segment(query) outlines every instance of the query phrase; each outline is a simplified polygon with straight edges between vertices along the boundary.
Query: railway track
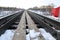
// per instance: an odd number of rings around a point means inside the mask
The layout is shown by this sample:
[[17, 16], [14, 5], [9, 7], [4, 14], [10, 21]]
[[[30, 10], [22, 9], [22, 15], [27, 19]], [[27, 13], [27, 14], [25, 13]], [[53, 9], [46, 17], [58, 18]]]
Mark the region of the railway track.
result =
[[35, 23], [36, 25], [37, 23], [37, 27], [40, 28], [44, 28], [47, 32], [52, 33], [50, 34], [58, 40], [60, 40], [60, 37], [59, 39], [60, 36], [58, 38], [58, 35], [60, 35], [56, 30], [60, 30], [60, 23], [56, 21], [50, 19], [38, 14], [28, 11], [28, 13]]
[[[28, 29], [31, 30], [34, 29], [36, 32], [38, 32], [40, 28], [44, 28], [47, 32], [51, 33], [52, 36], [55, 37], [57, 40], [60, 40], [60, 38], [56, 36], [60, 34], [56, 30], [59, 30], [59, 25], [57, 26], [58, 22], [54, 22], [54, 20], [52, 20], [45, 17], [29, 11], [25, 11], [26, 12], [22, 11], [10, 16], [8, 16], [8, 17], [1, 19], [1, 23], [0, 23], [0, 36], [2, 33], [4, 33], [5, 30], [7, 29], [16, 29], [16, 31], [15, 34], [12, 40], [17, 40], [18, 39], [18, 40], [25, 40], [26, 39], [26, 35], [30, 33], [27, 33], [26, 29]], [[38, 37], [39, 40], [43, 40], [43, 37], [41, 39], [40, 36]], [[53, 29], [54, 26], [56, 29]], [[30, 39], [34, 40], [31, 37]], [[20, 19], [22, 20], [20, 21]], [[24, 14], [22, 15], [22, 14]], [[20, 24], [18, 25], [18, 24]], [[24, 12], [24, 13], [23, 12]], [[19, 23], [20, 22], [20, 23]], [[55, 23], [55, 24], [54, 23]], [[57, 23], [57, 24], [56, 24]], [[56, 27], [57, 26], [57, 27]], [[17, 27], [18, 27], [18, 28]], [[58, 27], [58, 28], [57, 28]], [[16, 29], [17, 28], [17, 29]]]
[[[35, 32], [38, 32], [40, 33], [38, 28], [36, 27], [36, 25], [28, 14], [28, 12], [26, 11], [23, 13], [20, 23], [19, 23], [18, 28], [16, 30], [15, 34], [14, 35], [12, 40], [43, 40], [43, 38], [40, 37], [40, 35], [32, 38], [32, 36], [31, 35], [32, 33], [29, 31], [34, 30]], [[28, 31], [28, 30], [30, 30]], [[31, 33], [31, 34], [30, 34]], [[36, 39], [37, 38], [37, 39]]]
[[20, 11], [22, 12], [18, 12], [14, 14], [4, 18], [0, 19], [0, 35], [4, 33], [6, 29], [8, 29], [17, 28], [15, 26], [17, 25], [20, 20], [22, 15], [24, 11]]

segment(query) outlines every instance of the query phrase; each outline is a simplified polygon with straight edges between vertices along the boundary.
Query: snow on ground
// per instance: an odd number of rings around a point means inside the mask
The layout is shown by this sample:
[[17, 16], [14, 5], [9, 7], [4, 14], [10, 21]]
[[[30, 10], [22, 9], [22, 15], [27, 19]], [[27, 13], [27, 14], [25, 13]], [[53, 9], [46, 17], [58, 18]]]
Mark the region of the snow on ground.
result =
[[30, 35], [28, 33], [26, 36], [26, 40], [30, 40]]
[[6, 30], [6, 32], [0, 36], [0, 40], [12, 40], [13, 36], [15, 32], [15, 30]]
[[51, 34], [45, 31], [45, 29], [41, 28], [40, 27], [39, 32], [37, 32], [33, 29], [28, 32], [30, 33], [26, 35], [26, 40], [30, 40], [30, 39], [34, 40], [38, 40], [38, 37], [42, 35], [44, 39], [45, 40], [56, 40]]
[[11, 12], [12, 14], [12, 11], [0, 11], [0, 16], [3, 16], [10, 15]]
[[41, 34], [45, 40], [56, 40], [51, 34], [45, 31], [46, 30], [42, 28], [38, 29], [40, 30]]
[[[28, 32], [30, 33], [26, 35], [26, 40], [31, 40], [29, 39], [38, 40], [38, 38], [40, 35], [41, 34], [43, 36], [45, 40], [56, 40], [52, 35], [44, 30], [45, 29], [40, 28], [40, 30], [39, 28], [40, 32], [37, 32], [33, 29]], [[0, 40], [12, 40], [13, 36], [15, 32], [15, 30], [6, 30], [6, 32], [0, 36]]]
[[5, 17], [9, 16], [18, 12], [19, 12], [23, 11], [21, 10], [17, 11], [0, 11], [0, 19], [4, 18]]
[[38, 38], [40, 34], [40, 32], [37, 32], [33, 29], [28, 32], [30, 33], [26, 35], [26, 40], [30, 40], [30, 39], [34, 40], [38, 40]]

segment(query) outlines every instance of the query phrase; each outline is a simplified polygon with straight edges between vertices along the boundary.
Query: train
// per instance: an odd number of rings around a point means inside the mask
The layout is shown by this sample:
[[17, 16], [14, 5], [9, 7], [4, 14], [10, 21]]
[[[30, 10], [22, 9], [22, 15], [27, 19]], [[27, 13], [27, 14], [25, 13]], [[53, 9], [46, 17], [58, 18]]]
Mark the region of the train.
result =
[[60, 7], [56, 7], [58, 8], [52, 8], [51, 12], [54, 17], [59, 17], [60, 15]]

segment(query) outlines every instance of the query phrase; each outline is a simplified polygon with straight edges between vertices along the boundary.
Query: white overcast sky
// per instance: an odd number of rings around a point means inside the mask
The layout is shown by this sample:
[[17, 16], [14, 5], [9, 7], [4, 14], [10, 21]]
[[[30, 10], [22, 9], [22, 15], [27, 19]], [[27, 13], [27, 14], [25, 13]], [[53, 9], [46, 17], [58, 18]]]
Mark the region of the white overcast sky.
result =
[[48, 5], [52, 3], [56, 4], [55, 5], [55, 7], [60, 6], [60, 0], [0, 0], [0, 6], [10, 7], [14, 7], [23, 8], [27, 9], [28, 8], [36, 6]]

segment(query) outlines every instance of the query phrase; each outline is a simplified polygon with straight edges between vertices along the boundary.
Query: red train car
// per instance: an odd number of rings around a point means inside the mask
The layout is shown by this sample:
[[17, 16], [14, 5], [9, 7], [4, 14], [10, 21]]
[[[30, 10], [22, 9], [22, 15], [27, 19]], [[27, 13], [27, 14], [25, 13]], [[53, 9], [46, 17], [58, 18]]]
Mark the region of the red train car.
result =
[[51, 12], [53, 16], [58, 17], [59, 15], [60, 7], [56, 7], [58, 8], [53, 8]]

